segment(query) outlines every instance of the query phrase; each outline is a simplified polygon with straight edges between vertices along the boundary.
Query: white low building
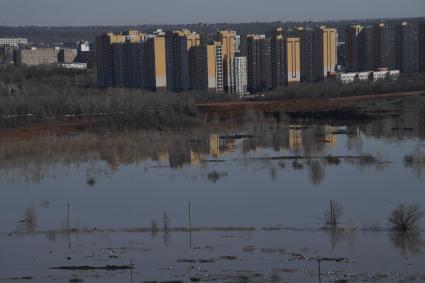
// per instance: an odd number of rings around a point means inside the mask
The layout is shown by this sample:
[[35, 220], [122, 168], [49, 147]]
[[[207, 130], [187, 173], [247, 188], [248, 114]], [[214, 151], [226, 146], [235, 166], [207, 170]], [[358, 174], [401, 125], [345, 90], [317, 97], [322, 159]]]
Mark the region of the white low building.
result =
[[383, 79], [394, 79], [398, 78], [400, 74], [400, 70], [383, 70], [381, 71], [372, 71], [360, 72], [342, 73], [338, 73], [336, 77], [339, 82], [347, 84], [348, 83], [352, 83], [358, 81], [377, 81]]
[[71, 69], [75, 69], [82, 70], [87, 69], [87, 63], [61, 63], [57, 65], [62, 68]]
[[0, 38], [0, 46], [9, 46], [16, 47], [20, 45], [26, 45], [28, 44], [28, 40], [25, 38], [16, 38], [8, 37], [6, 38]]

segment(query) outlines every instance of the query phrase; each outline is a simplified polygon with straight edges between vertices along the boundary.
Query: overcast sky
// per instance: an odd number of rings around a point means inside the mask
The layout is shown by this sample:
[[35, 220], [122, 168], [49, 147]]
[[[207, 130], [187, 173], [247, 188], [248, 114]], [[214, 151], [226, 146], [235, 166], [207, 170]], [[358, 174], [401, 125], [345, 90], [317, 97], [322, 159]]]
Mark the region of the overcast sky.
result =
[[41, 25], [45, 26], [72, 25], [124, 25], [147, 24], [167, 24], [233, 22], [274, 21], [334, 20], [343, 19], [376, 18], [407, 17], [418, 17], [425, 16], [425, 0], [0, 0], [0, 25]]

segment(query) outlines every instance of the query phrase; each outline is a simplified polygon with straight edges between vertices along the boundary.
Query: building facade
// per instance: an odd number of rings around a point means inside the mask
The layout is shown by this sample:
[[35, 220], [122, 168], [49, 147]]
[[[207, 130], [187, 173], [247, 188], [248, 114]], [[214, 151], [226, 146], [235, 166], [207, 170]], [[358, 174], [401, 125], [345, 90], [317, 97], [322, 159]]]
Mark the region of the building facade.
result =
[[[130, 30], [128, 32], [116, 34], [112, 33], [106, 33], [96, 37], [96, 54], [97, 76], [97, 86], [103, 88], [126, 85], [122, 81], [123, 76], [122, 74], [124, 67], [123, 62], [119, 57], [123, 51], [123, 46], [118, 46], [127, 43], [139, 43], [143, 40], [145, 35], [137, 31]], [[114, 81], [116, 77], [117, 81]]]
[[144, 52], [145, 50], [145, 76], [146, 82], [145, 87], [150, 90], [154, 91], [160, 89], [165, 89], [167, 85], [166, 80], [166, 54], [165, 37], [162, 33], [148, 38], [147, 39], [144, 45], [145, 47]]
[[271, 90], [273, 88], [272, 83], [271, 49], [271, 39], [266, 37], [265, 35], [247, 35], [247, 45], [248, 81], [248, 90], [251, 94], [258, 93], [258, 92]]
[[272, 31], [270, 35], [271, 39], [271, 69], [272, 87], [273, 89], [278, 88], [284, 87], [287, 83], [287, 49], [286, 40], [283, 28], [277, 28]]
[[197, 68], [198, 64], [194, 61], [197, 52], [194, 47], [200, 46], [200, 38], [199, 34], [193, 33], [188, 30], [183, 30], [181, 31], [171, 31], [166, 33], [166, 79], [167, 89], [177, 92], [186, 91], [191, 89], [191, 77], [193, 78], [197, 76]]
[[376, 65], [375, 61], [376, 61], [375, 55], [374, 36], [374, 26], [367, 26], [362, 29], [358, 38], [359, 43], [358, 44], [359, 51], [358, 52], [358, 65], [357, 63], [358, 68], [357, 71], [365, 71], [374, 70]]
[[234, 94], [241, 97], [248, 93], [247, 84], [247, 57], [234, 56], [236, 57], [230, 57], [227, 63], [227, 69], [228, 71], [226, 75], [228, 78], [229, 85], [227, 87], [229, 93]]
[[300, 52], [301, 54], [300, 47], [300, 39], [296, 37], [287, 37], [286, 40], [286, 77], [285, 85], [288, 85], [292, 83], [297, 83], [301, 81], [301, 63]]
[[69, 63], [75, 62], [77, 51], [76, 49], [72, 49], [64, 48], [63, 49], [57, 48], [39, 48], [33, 47], [26, 49], [16, 49], [13, 54], [14, 60], [15, 65], [19, 65], [36, 66], [46, 64]]
[[421, 72], [425, 72], [425, 22], [421, 22], [419, 25], [418, 31], [419, 33], [419, 68]]
[[337, 54], [338, 34], [336, 29], [322, 26], [319, 29], [319, 33], [320, 41], [322, 41], [323, 47], [323, 77], [327, 77], [335, 74], [337, 63]]
[[364, 27], [360, 25], [351, 25], [346, 27], [344, 31], [345, 45], [345, 67], [346, 71], [360, 71], [361, 68], [360, 65], [361, 42], [360, 38], [362, 34]]
[[305, 28], [301, 27], [296, 30], [296, 35], [300, 38], [301, 60], [301, 81], [306, 82], [316, 82], [324, 80], [323, 73], [323, 55], [324, 51], [323, 46], [323, 39], [317, 29]]
[[384, 68], [391, 69], [397, 69], [396, 56], [396, 29], [394, 25], [390, 24], [380, 23], [374, 27], [374, 41], [373, 45], [374, 51], [374, 69], [380, 69]]
[[16, 47], [22, 45], [26, 45], [28, 44], [28, 40], [25, 38], [16, 38], [6, 37], [4, 38], [0, 38], [0, 46], [9, 46]]
[[420, 68], [419, 63], [419, 36], [418, 25], [407, 22], [402, 22], [396, 26], [396, 66], [401, 72], [408, 73], [419, 72]]

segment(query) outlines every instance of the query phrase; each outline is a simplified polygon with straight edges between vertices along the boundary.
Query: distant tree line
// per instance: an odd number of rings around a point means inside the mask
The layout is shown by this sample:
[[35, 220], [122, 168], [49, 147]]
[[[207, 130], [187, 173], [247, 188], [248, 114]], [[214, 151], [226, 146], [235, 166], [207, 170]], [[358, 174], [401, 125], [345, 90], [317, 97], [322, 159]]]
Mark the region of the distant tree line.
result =
[[[0, 37], [21, 37], [28, 38], [30, 42], [43, 42], [47, 44], [54, 44], [63, 43], [67, 46], [74, 46], [78, 40], [87, 40], [93, 43], [95, 36], [105, 32], [120, 32], [124, 30], [133, 29], [144, 31], [150, 31], [159, 28], [172, 30], [186, 28], [201, 33], [214, 33], [218, 30], [229, 29], [236, 30], [239, 34], [244, 35], [251, 33], [265, 33], [275, 27], [280, 26], [288, 27], [297, 25], [300, 26], [311, 26], [322, 25], [331, 26], [337, 28], [341, 40], [343, 40], [343, 30], [346, 25], [354, 23], [358, 23], [364, 25], [372, 25], [382, 21], [388, 22], [397, 21], [401, 19], [363, 19], [359, 20], [322, 21], [318, 22], [309, 21], [297, 22], [284, 22], [280, 21], [270, 22], [229, 23], [215, 23], [213, 24], [199, 23], [180, 25], [144, 25], [122, 26], [104, 26], [52, 27], [22, 26], [19, 27], [0, 26]], [[423, 20], [425, 18], [410, 18], [409, 21], [413, 22]]]
[[[49, 66], [30, 67], [9, 65], [0, 67], [0, 127], [15, 127], [20, 120], [33, 122], [51, 118], [62, 119], [69, 117], [105, 117], [119, 121], [122, 125], [135, 124], [141, 127], [179, 126], [202, 123], [205, 118], [199, 114], [196, 105], [197, 103], [217, 101], [227, 101], [237, 99], [229, 94], [217, 94], [204, 91], [193, 91], [181, 93], [159, 92], [152, 92], [144, 90], [123, 88], [103, 89], [96, 89], [96, 75], [94, 70], [72, 70]], [[425, 74], [404, 74], [397, 80], [386, 80], [375, 82], [361, 82], [350, 84], [341, 84], [337, 82], [327, 82], [311, 84], [298, 84], [265, 93], [257, 98], [263, 100], [278, 100], [278, 99], [311, 97], [322, 98], [385, 93], [406, 91], [425, 90]]]
[[39, 121], [49, 118], [65, 118], [69, 115], [79, 117], [95, 117], [99, 116], [113, 118], [123, 123], [134, 123], [142, 127], [177, 126], [182, 126], [199, 122], [197, 115], [196, 103], [217, 100], [225, 100], [227, 96], [223, 96], [200, 91], [183, 93], [151, 92], [143, 90], [122, 88], [106, 89], [96, 89], [95, 84], [95, 72], [88, 70], [75, 70], [63, 69], [51, 66], [29, 67], [9, 65], [0, 69], [0, 126], [15, 126], [18, 120], [26, 117], [32, 121]]

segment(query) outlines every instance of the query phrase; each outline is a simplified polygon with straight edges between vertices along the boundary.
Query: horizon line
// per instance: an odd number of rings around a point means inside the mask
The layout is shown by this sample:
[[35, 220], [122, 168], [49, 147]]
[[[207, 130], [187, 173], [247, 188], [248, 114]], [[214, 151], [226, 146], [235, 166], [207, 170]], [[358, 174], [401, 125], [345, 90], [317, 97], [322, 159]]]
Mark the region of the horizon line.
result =
[[13, 28], [78, 28], [101, 27], [127, 27], [150, 26], [180, 26], [203, 25], [232, 25], [255, 24], [270, 24], [279, 23], [283, 24], [288, 23], [319, 23], [328, 22], [365, 21], [392, 20], [398, 20], [421, 19], [425, 20], [425, 16], [414, 16], [410, 17], [389, 17], [367, 18], [345, 19], [321, 20], [297, 20], [283, 21], [279, 20], [275, 21], [263, 21], [241, 22], [202, 22], [194, 23], [196, 22], [188, 23], [159, 24], [150, 23], [140, 24], [99, 24], [77, 25], [10, 25], [0, 24], [0, 27]]

